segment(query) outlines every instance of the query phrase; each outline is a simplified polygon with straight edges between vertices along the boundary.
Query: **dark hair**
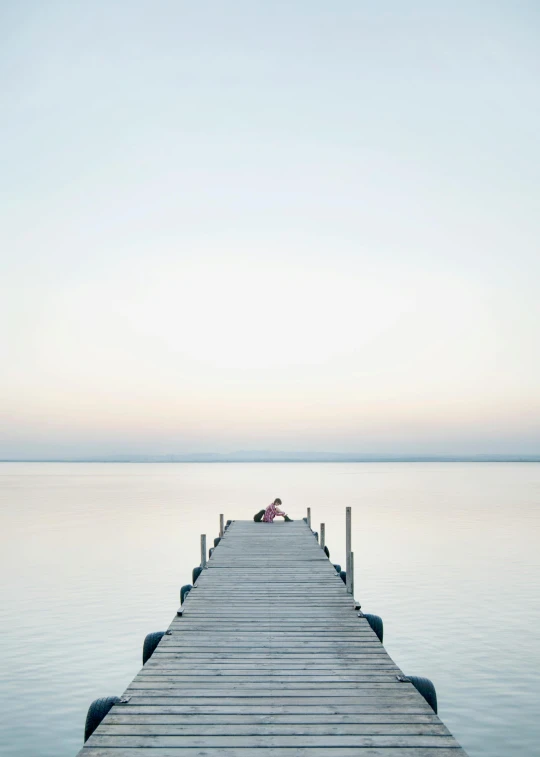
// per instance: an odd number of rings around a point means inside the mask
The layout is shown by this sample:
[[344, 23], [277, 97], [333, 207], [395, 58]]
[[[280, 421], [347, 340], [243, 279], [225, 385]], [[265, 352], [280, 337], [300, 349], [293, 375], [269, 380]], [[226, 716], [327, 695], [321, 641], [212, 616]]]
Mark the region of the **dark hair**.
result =
[[274, 504], [278, 504], [281, 505], [282, 503], [281, 499], [277, 498], [274, 500]]

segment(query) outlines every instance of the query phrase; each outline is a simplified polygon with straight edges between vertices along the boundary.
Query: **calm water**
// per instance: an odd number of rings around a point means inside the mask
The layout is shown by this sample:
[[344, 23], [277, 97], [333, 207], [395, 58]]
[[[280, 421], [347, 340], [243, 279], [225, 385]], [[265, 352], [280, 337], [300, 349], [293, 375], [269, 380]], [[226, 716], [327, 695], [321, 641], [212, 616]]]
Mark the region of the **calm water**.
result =
[[199, 533], [217, 536], [220, 511], [230, 518], [247, 518], [278, 495], [293, 518], [303, 516], [310, 505], [314, 524], [325, 522], [333, 562], [344, 562], [344, 506], [353, 505], [356, 594], [365, 610], [383, 616], [387, 650], [406, 673], [431, 677], [437, 688], [441, 716], [472, 757], [540, 755], [540, 464], [395, 464], [0, 464], [2, 664], [0, 668], [0, 753], [12, 757], [72, 757], [80, 747], [87, 706], [96, 697], [121, 693], [140, 668], [143, 637], [150, 631], [166, 629], [177, 608], [179, 586], [190, 581], [192, 568], [199, 563]]

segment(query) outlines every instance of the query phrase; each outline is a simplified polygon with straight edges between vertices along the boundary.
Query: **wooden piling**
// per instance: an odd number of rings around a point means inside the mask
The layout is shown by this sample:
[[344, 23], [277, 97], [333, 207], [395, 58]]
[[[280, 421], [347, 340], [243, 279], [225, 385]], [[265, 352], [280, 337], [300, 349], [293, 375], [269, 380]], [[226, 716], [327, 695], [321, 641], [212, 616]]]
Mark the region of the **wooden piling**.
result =
[[351, 507], [346, 507], [346, 544], [345, 548], [346, 562], [346, 581], [347, 591], [351, 594], [350, 587], [350, 572], [351, 574], [350, 565], [351, 543]]
[[201, 535], [201, 566], [203, 569], [206, 568], [207, 563], [206, 550], [206, 535]]

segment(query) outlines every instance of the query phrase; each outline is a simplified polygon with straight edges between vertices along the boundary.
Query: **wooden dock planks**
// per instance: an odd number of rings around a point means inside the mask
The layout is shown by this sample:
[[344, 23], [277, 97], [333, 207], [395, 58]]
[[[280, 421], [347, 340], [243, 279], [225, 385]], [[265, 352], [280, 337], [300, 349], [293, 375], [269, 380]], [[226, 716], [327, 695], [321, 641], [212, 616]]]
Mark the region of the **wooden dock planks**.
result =
[[402, 675], [364, 618], [358, 616], [349, 593], [304, 521], [271, 524], [237, 521], [231, 524], [185, 602], [183, 616], [176, 616], [154, 653], [124, 693], [125, 704], [115, 705], [79, 753], [80, 757], [319, 757], [467, 757], [457, 742], [412, 685], [397, 678]]

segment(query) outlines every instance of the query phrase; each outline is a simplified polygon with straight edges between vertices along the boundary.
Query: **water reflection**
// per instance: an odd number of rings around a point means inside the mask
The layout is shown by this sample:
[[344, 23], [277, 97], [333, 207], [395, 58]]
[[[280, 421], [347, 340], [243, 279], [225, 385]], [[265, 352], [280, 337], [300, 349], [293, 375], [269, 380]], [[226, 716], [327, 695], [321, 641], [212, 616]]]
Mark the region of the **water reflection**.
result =
[[220, 511], [228, 517], [247, 518], [278, 495], [291, 515], [301, 517], [310, 505], [314, 527], [326, 522], [326, 539], [334, 561], [344, 563], [344, 507], [352, 504], [357, 596], [365, 610], [383, 615], [387, 650], [407, 673], [430, 676], [437, 685], [441, 716], [472, 757], [539, 754], [540, 726], [537, 717], [540, 676], [539, 602], [540, 464], [219, 464], [213, 465], [1, 464], [0, 477], [2, 598], [0, 611], [3, 633], [3, 664], [0, 670], [2, 721], [0, 740], [7, 756], [72, 757], [81, 746], [83, 723], [89, 701], [99, 696], [121, 693], [141, 666], [142, 641], [147, 632], [166, 628], [177, 607], [179, 586], [189, 581], [192, 567], [199, 563], [199, 534], [217, 535]]

